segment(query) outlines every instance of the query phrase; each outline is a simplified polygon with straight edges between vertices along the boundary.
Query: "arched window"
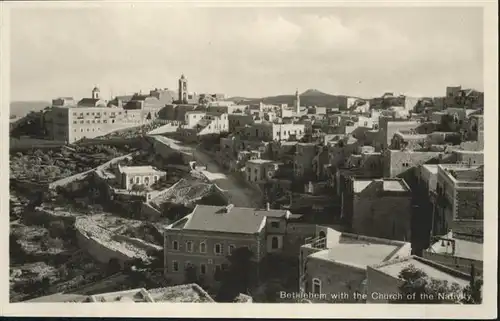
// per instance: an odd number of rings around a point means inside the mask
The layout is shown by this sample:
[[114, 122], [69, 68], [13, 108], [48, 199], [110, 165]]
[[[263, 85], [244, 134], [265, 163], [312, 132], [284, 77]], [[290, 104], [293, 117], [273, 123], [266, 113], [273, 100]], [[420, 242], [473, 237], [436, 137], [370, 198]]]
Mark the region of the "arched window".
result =
[[278, 249], [279, 247], [279, 241], [277, 236], [273, 236], [271, 240], [271, 245], [272, 249]]
[[193, 243], [191, 241], [187, 241], [186, 244], [186, 251], [188, 252], [192, 252], [193, 250]]
[[144, 179], [144, 183], [145, 185], [149, 185], [149, 177], [145, 177]]
[[312, 292], [316, 294], [321, 294], [321, 280], [317, 279], [319, 278], [314, 278], [312, 281]]
[[205, 242], [201, 242], [200, 245], [200, 253], [206, 253], [206, 244]]

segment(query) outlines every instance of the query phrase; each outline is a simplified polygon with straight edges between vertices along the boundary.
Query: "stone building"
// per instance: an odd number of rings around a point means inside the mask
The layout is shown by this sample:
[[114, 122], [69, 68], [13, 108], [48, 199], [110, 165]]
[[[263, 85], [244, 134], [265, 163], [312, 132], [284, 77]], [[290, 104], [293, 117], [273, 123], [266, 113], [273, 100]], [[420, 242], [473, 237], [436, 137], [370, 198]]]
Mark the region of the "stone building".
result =
[[387, 149], [382, 154], [384, 159], [383, 162], [384, 168], [383, 172], [385, 177], [397, 177], [404, 174], [408, 172], [418, 165], [424, 164], [430, 162], [438, 162], [442, 160], [444, 156], [442, 152], [435, 152], [423, 150], [419, 151], [409, 150], [391, 150]]
[[143, 185], [147, 187], [152, 185], [157, 182], [163, 177], [166, 176], [166, 172], [157, 169], [151, 166], [124, 166], [118, 165], [118, 183], [120, 187], [127, 190], [131, 190], [134, 185]]
[[[126, 128], [139, 126], [149, 121], [147, 118], [148, 112], [141, 109], [131, 110], [127, 110], [117, 107], [107, 107], [105, 102], [97, 98], [85, 98], [80, 101], [78, 106], [70, 105], [61, 105], [59, 100], [55, 102], [59, 105], [54, 105], [45, 115], [44, 125], [47, 132], [48, 137], [53, 140], [67, 141], [69, 144], [85, 138], [92, 138], [104, 135], [112, 131]], [[93, 93], [94, 97], [98, 97], [94, 91]], [[62, 103], [67, 103], [71, 100], [66, 100]]]
[[435, 229], [441, 235], [446, 234], [451, 230], [454, 220], [483, 220], [484, 210], [484, 165], [445, 164], [438, 165], [436, 191], [437, 205], [434, 213]]
[[313, 162], [318, 151], [317, 145], [313, 143], [298, 143], [296, 146], [296, 150], [294, 160], [294, 172], [296, 177], [308, 177], [310, 178], [315, 176], [313, 169]]
[[263, 183], [274, 177], [275, 174], [278, 170], [280, 163], [269, 160], [261, 159], [251, 159], [246, 162], [245, 169], [245, 177], [247, 181], [253, 183], [258, 184]]
[[385, 238], [403, 240], [410, 240], [410, 235], [412, 207], [411, 202], [412, 197], [410, 189], [403, 179], [368, 179], [352, 178], [348, 181], [348, 185], [342, 196], [342, 207], [341, 214], [343, 218], [351, 228], [353, 233]]
[[379, 138], [375, 147], [377, 150], [387, 148], [391, 145], [391, 142], [396, 132], [405, 131], [416, 130], [420, 125], [420, 123], [415, 121], [402, 120], [398, 120], [391, 117], [380, 116], [379, 121]]
[[327, 227], [317, 226], [315, 236], [306, 239], [306, 244], [301, 247], [299, 261], [300, 273], [299, 286], [301, 293], [313, 294], [312, 302], [352, 302], [365, 303], [359, 298], [355, 298], [355, 294], [366, 294], [367, 270], [368, 266], [395, 259], [409, 256], [411, 251], [411, 244], [404, 242], [370, 237], [347, 233], [343, 233]]
[[197, 205], [191, 214], [168, 226], [164, 232], [164, 276], [174, 284], [184, 283], [185, 277], [185, 268], [193, 267], [201, 282], [208, 286], [217, 286], [219, 280], [217, 276], [219, 271], [223, 271], [229, 267], [227, 256], [237, 249], [247, 247], [253, 254], [252, 261], [259, 262], [268, 254], [283, 251], [284, 238], [287, 227], [287, 221], [293, 216], [288, 210], [257, 209], [236, 207], [229, 205], [224, 207], [218, 206]]

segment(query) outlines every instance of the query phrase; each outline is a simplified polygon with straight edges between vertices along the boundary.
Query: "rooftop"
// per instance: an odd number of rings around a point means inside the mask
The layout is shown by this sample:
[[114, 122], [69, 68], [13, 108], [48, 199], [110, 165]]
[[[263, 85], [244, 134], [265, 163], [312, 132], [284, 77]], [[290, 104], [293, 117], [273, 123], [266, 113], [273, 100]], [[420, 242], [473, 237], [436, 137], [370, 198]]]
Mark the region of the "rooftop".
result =
[[263, 164], [266, 163], [272, 163], [275, 161], [263, 159], [254, 159], [252, 160], [248, 160], [247, 163]]
[[277, 217], [286, 217], [290, 213], [286, 210], [271, 210], [248, 208], [229, 206], [221, 206], [197, 205], [189, 218], [183, 228], [186, 230], [192, 230], [236, 233], [251, 234], [259, 232], [263, 226], [264, 218], [268, 216]]
[[455, 183], [462, 182], [462, 183], [466, 182], [478, 184], [479, 183], [483, 183], [484, 179], [484, 165], [475, 165], [453, 164], [438, 164], [438, 172], [440, 171], [446, 175], [450, 179]]
[[435, 279], [448, 281], [450, 283], [457, 283], [463, 287], [469, 284], [468, 276], [464, 275], [457, 271], [450, 271], [451, 269], [415, 256], [412, 256], [402, 259], [393, 260], [371, 268], [373, 268], [378, 271], [395, 278], [399, 278], [399, 274], [401, 270], [411, 265], [418, 269], [422, 270], [424, 272], [430, 277]]
[[367, 237], [359, 238], [352, 237], [351, 234], [343, 233], [339, 241], [339, 243], [328, 249], [314, 253], [311, 257], [329, 261], [342, 263], [361, 268], [367, 268], [365, 266], [377, 264], [390, 259], [407, 243], [380, 239]]
[[424, 169], [432, 174], [436, 175], [438, 172], [438, 165], [427, 164], [423, 164], [422, 167]]
[[154, 166], [121, 166], [120, 169], [121, 172], [127, 174], [135, 174], [152, 173], [161, 172], [161, 171], [153, 167]]
[[99, 294], [91, 296], [91, 302], [98, 302], [107, 303], [111, 302], [116, 303], [126, 303], [149, 302], [153, 302], [149, 296], [147, 290], [140, 288], [139, 289], [135, 289], [115, 292]]
[[452, 231], [444, 238], [455, 241], [455, 252], [453, 253], [452, 246], [448, 246], [447, 242], [438, 241], [432, 245], [428, 251], [435, 253], [452, 255], [456, 257], [464, 258], [479, 261], [483, 261], [483, 243], [475, 242], [453, 237]]
[[183, 285], [161, 288], [157, 288], [148, 290], [150, 297], [156, 302], [180, 302], [201, 303], [214, 302], [210, 295], [203, 290], [199, 285], [195, 284], [183, 284]]
[[381, 179], [362, 179], [355, 178], [353, 181], [353, 189], [355, 193], [359, 193], [365, 190], [369, 186], [373, 184], [378, 184], [382, 183], [381, 186], [383, 191], [398, 192], [405, 192], [409, 191], [409, 188], [403, 179], [387, 179], [389, 178]]

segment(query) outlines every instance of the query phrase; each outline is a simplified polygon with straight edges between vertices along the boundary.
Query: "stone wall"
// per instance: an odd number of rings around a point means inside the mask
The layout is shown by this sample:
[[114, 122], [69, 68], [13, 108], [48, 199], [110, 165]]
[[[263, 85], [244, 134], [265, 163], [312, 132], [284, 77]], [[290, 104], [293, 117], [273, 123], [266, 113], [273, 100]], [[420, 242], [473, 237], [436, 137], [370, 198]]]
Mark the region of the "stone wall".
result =
[[[340, 262], [332, 262], [314, 258], [309, 258], [307, 264], [306, 262], [307, 271], [305, 275], [305, 292], [313, 292], [313, 279], [319, 279], [321, 283], [321, 293], [327, 296], [322, 300], [311, 300], [314, 302], [355, 302], [353, 295], [354, 292], [363, 292], [363, 282], [366, 278], [366, 273], [365, 269], [358, 268], [339, 263]], [[337, 297], [337, 299], [334, 298], [334, 295], [347, 294], [346, 298]]]
[[[254, 254], [254, 258], [263, 257], [263, 253], [259, 253], [265, 250], [265, 240], [262, 235], [252, 235], [233, 233], [223, 233], [203, 231], [186, 231], [182, 230], [168, 229], [164, 235], [164, 248], [165, 276], [174, 284], [181, 284], [185, 282], [185, 266], [187, 262], [195, 266], [198, 277], [199, 275], [205, 284], [212, 285], [216, 284], [214, 277], [216, 265], [229, 264], [227, 258], [229, 245], [234, 245], [236, 248], [248, 246]], [[219, 255], [215, 253], [215, 244], [221, 244], [223, 248], [223, 253]], [[200, 253], [200, 245], [203, 241], [206, 245], [206, 253]], [[192, 252], [186, 252], [187, 241], [192, 242]], [[206, 268], [206, 273], [202, 276], [200, 267], [203, 263]], [[173, 250], [173, 241], [178, 241], [178, 250]], [[174, 260], [178, 265], [179, 271], [173, 271]]]
[[376, 237], [401, 240], [410, 240], [410, 227], [412, 206], [411, 205], [411, 195], [399, 196], [387, 196], [379, 198], [367, 197], [361, 197], [356, 195], [354, 198], [354, 204], [352, 222], [353, 233]]
[[314, 235], [316, 227], [315, 224], [299, 223], [292, 222], [287, 224], [286, 229], [284, 240], [284, 245], [283, 250], [285, 255], [299, 256], [300, 251], [300, 247], [305, 244], [305, 239]]
[[404, 282], [396, 278], [390, 276], [377, 270], [372, 267], [368, 266], [366, 274], [367, 278], [367, 303], [390, 303], [386, 300], [380, 299], [383, 295], [377, 296], [371, 294], [386, 294], [388, 295], [400, 293], [399, 286]]
[[396, 177], [401, 174], [409, 170], [413, 167], [426, 163], [433, 159], [439, 159], [441, 153], [437, 152], [421, 152], [409, 151], [387, 150], [384, 154], [384, 177]]
[[76, 236], [79, 247], [83, 249], [87, 252], [96, 260], [101, 263], [107, 264], [112, 259], [117, 259], [121, 266], [124, 267], [126, 262], [134, 259], [118, 251], [110, 249], [104, 244], [94, 237], [90, 237], [83, 231], [76, 229]]
[[460, 219], [471, 219], [482, 220], [484, 216], [484, 192], [482, 188], [481, 189], [461, 190], [457, 190], [456, 196], [457, 206], [456, 205], [457, 212], [455, 218]]

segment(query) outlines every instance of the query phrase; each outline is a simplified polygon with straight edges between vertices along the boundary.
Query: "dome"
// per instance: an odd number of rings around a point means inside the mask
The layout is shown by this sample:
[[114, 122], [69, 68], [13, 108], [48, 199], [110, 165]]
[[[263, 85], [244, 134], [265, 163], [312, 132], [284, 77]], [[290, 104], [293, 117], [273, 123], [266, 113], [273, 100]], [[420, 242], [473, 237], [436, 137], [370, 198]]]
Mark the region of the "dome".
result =
[[100, 90], [97, 86], [93, 88], [93, 92], [100, 92]]

